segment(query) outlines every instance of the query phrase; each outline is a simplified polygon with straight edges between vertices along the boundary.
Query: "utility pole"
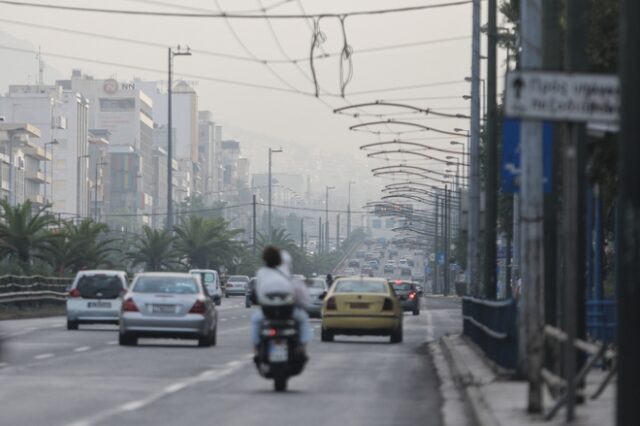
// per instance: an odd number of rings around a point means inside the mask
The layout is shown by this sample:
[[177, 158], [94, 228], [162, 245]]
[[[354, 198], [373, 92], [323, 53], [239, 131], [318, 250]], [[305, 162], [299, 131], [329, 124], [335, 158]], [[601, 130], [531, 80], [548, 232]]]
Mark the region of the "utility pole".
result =
[[498, 172], [497, 161], [498, 157], [496, 88], [497, 72], [497, 26], [496, 22], [497, 8], [497, 0], [488, 0], [488, 7], [487, 83], [487, 118], [486, 127], [487, 132], [485, 182], [485, 215], [484, 254], [485, 258], [484, 277], [484, 295], [490, 299], [495, 299], [497, 294], [497, 279], [496, 275], [497, 255], [496, 241], [497, 237], [497, 189]]
[[636, 0], [621, 0], [620, 43], [621, 105], [621, 130], [618, 155], [618, 175], [619, 179], [616, 233], [616, 241], [617, 331], [618, 361], [616, 422], [618, 426], [631, 425], [637, 423], [637, 391], [640, 387], [640, 341], [637, 334], [640, 324], [640, 265], [638, 261], [640, 257], [640, 193], [637, 189], [640, 185], [640, 146], [637, 141], [640, 130], [640, 83], [637, 78], [640, 73], [640, 59], [637, 54], [637, 47], [640, 43], [640, 3]]
[[432, 293], [436, 293], [438, 289], [439, 279], [439, 238], [440, 228], [439, 224], [440, 208], [440, 198], [439, 194], [436, 194], [435, 207], [435, 237], [434, 270], [434, 275]]
[[348, 183], [348, 194], [347, 215], [347, 238], [349, 238], [351, 234], [351, 185], [355, 183], [355, 181], [350, 180]]
[[[564, 358], [563, 369], [567, 383], [566, 396], [567, 394], [566, 417], [567, 421], [572, 421], [575, 416], [576, 385], [575, 380], [576, 371], [579, 369], [577, 355], [573, 342], [576, 337], [584, 338], [585, 330], [585, 249], [586, 245], [584, 211], [585, 201], [586, 137], [584, 124], [572, 123], [567, 126], [567, 136], [563, 150], [563, 215], [564, 289], [564, 327], [567, 337], [563, 352]], [[565, 57], [565, 70], [571, 72], [583, 72], [587, 70], [586, 51], [586, 36], [588, 16], [588, 6], [581, 0], [567, 0], [565, 7], [566, 34]]]
[[280, 148], [281, 149], [273, 149], [269, 147], [268, 150], [268, 225], [269, 241], [271, 241], [273, 233], [272, 222], [272, 153], [280, 153], [284, 151]]
[[[77, 180], [76, 183], [76, 215], [79, 223], [82, 215], [81, 202], [81, 183], [83, 180], [86, 184], [87, 179], [86, 175], [82, 180], [81, 178], [81, 166], [80, 164], [82, 159], [88, 158], [90, 157], [91, 156], [88, 154], [77, 156], [76, 173]], [[86, 192], [84, 199], [86, 203], [87, 196]], [[86, 166], [85, 169], [86, 172]]]
[[480, 127], [480, 39], [481, 9], [481, 0], [473, 0], [472, 23], [471, 96], [471, 125], [469, 154], [470, 158], [469, 189], [469, 232], [467, 270], [467, 290], [469, 294], [477, 295], [479, 290], [479, 244], [480, 196], [479, 161]]
[[98, 174], [100, 166], [102, 166], [108, 164], [108, 163], [103, 161], [101, 162], [97, 162], [96, 165], [95, 173], [94, 190], [94, 212], [95, 222], [99, 222], [100, 218], [98, 210]]
[[320, 253], [324, 252], [323, 251], [322, 237], [323, 233], [322, 222], [322, 218], [323, 217], [319, 216], [318, 221], [318, 241], [316, 251]]
[[336, 249], [337, 251], [340, 247], [340, 214], [336, 214]]
[[450, 268], [449, 264], [450, 252], [449, 254], [450, 246], [450, 225], [451, 221], [450, 214], [450, 192], [449, 188], [445, 184], [444, 213], [443, 221], [444, 225], [444, 255], [445, 259], [444, 266], [444, 283], [443, 294], [448, 296], [450, 287]]
[[252, 201], [252, 214], [253, 212], [252, 221], [252, 239], [253, 253], [255, 256], [256, 252], [257, 244], [256, 238], [257, 234], [256, 226], [257, 224], [257, 211], [256, 207], [257, 203], [257, 199], [256, 194], [253, 194]]
[[329, 252], [330, 231], [329, 224], [329, 191], [336, 188], [332, 186], [326, 186], [325, 209], [325, 237], [324, 244], [325, 252]]
[[[521, 135], [521, 208], [520, 222], [522, 254], [522, 285], [523, 289], [520, 314], [520, 338], [524, 340], [524, 353], [520, 353], [520, 360], [529, 381], [528, 398], [528, 412], [539, 413], [543, 411], [543, 386], [541, 373], [543, 364], [544, 346], [543, 227], [543, 160], [542, 121], [522, 120]], [[521, 0], [522, 66], [524, 70], [540, 69], [542, 64], [541, 50], [542, 46], [542, 0]]]
[[300, 247], [304, 254], [306, 254], [305, 248], [304, 237], [304, 219], [302, 216], [300, 223]]
[[173, 173], [172, 166], [173, 158], [172, 123], [172, 77], [173, 61], [175, 56], [192, 56], [189, 47], [188, 47], [183, 51], [178, 44], [178, 49], [168, 48], [168, 114], [167, 137], [167, 219], [166, 223], [168, 231], [172, 232], [173, 226], [173, 192], [172, 177]]
[[[558, 195], [560, 176], [561, 139], [559, 130], [559, 126], [554, 126], [553, 134], [552, 167], [551, 189], [550, 193], [544, 195], [544, 265], [545, 323], [554, 326], [558, 326], [558, 307], [563, 306], [560, 291], [557, 285], [557, 274], [559, 262], [558, 255], [558, 230], [557, 222], [560, 206], [558, 202]], [[543, 65], [545, 70], [559, 71], [562, 67], [561, 46], [562, 36], [560, 22], [562, 10], [562, 4], [556, 0], [543, 0]], [[558, 364], [556, 357], [548, 350], [546, 356], [547, 368], [555, 372], [559, 370], [552, 364]]]

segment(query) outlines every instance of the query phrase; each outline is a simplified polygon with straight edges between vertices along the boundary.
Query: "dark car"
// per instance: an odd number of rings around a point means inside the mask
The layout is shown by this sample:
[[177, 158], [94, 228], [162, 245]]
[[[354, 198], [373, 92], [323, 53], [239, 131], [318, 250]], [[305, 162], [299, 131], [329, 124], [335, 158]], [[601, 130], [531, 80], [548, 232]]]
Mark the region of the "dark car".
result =
[[384, 268], [384, 272], [386, 273], [389, 272], [393, 273], [395, 269], [395, 266], [392, 264], [385, 264]]
[[415, 266], [415, 262], [414, 259], [409, 258], [408, 260], [407, 258], [407, 265], [411, 267], [414, 267]]
[[407, 267], [403, 267], [405, 268], [401, 268], [401, 272], [400, 275], [403, 276], [410, 276], [412, 275], [412, 271], [411, 268]]
[[411, 311], [415, 315], [420, 315], [420, 299], [417, 286], [413, 283], [407, 281], [397, 280], [393, 282], [393, 288], [404, 311]]

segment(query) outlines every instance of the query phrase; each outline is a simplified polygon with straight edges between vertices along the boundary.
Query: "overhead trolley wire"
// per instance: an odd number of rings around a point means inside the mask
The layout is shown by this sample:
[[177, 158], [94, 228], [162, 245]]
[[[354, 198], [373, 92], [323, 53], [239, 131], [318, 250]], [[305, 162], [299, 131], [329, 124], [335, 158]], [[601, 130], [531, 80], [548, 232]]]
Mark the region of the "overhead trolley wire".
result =
[[202, 18], [245, 19], [290, 19], [333, 18], [350, 17], [372, 15], [381, 15], [395, 13], [400, 13], [442, 8], [469, 4], [473, 1], [469, 0], [457, 1], [435, 4], [385, 9], [369, 10], [334, 13], [294, 14], [252, 14], [227, 12], [207, 13], [167, 12], [135, 10], [95, 8], [49, 4], [36, 3], [8, 0], [0, 0], [0, 4], [22, 7], [40, 8], [54, 10], [108, 14], [134, 15], [152, 17]]

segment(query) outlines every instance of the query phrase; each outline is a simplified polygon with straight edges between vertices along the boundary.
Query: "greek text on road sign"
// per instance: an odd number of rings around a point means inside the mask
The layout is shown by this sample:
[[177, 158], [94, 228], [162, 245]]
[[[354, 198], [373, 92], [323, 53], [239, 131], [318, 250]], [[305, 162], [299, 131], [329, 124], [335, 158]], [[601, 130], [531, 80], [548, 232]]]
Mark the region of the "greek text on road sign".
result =
[[505, 111], [507, 116], [532, 119], [579, 122], [592, 122], [615, 123], [619, 120], [620, 86], [617, 76], [611, 75], [583, 74], [537, 71], [515, 71], [507, 74], [506, 81], [506, 88]]

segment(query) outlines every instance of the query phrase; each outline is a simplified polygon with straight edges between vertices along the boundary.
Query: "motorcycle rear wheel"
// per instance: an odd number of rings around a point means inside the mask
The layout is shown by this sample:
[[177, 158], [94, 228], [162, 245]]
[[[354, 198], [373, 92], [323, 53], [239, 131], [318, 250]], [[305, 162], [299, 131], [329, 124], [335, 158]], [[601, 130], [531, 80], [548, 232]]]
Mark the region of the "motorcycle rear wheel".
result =
[[287, 378], [285, 377], [278, 377], [274, 379], [274, 390], [277, 392], [285, 392], [287, 389]]

